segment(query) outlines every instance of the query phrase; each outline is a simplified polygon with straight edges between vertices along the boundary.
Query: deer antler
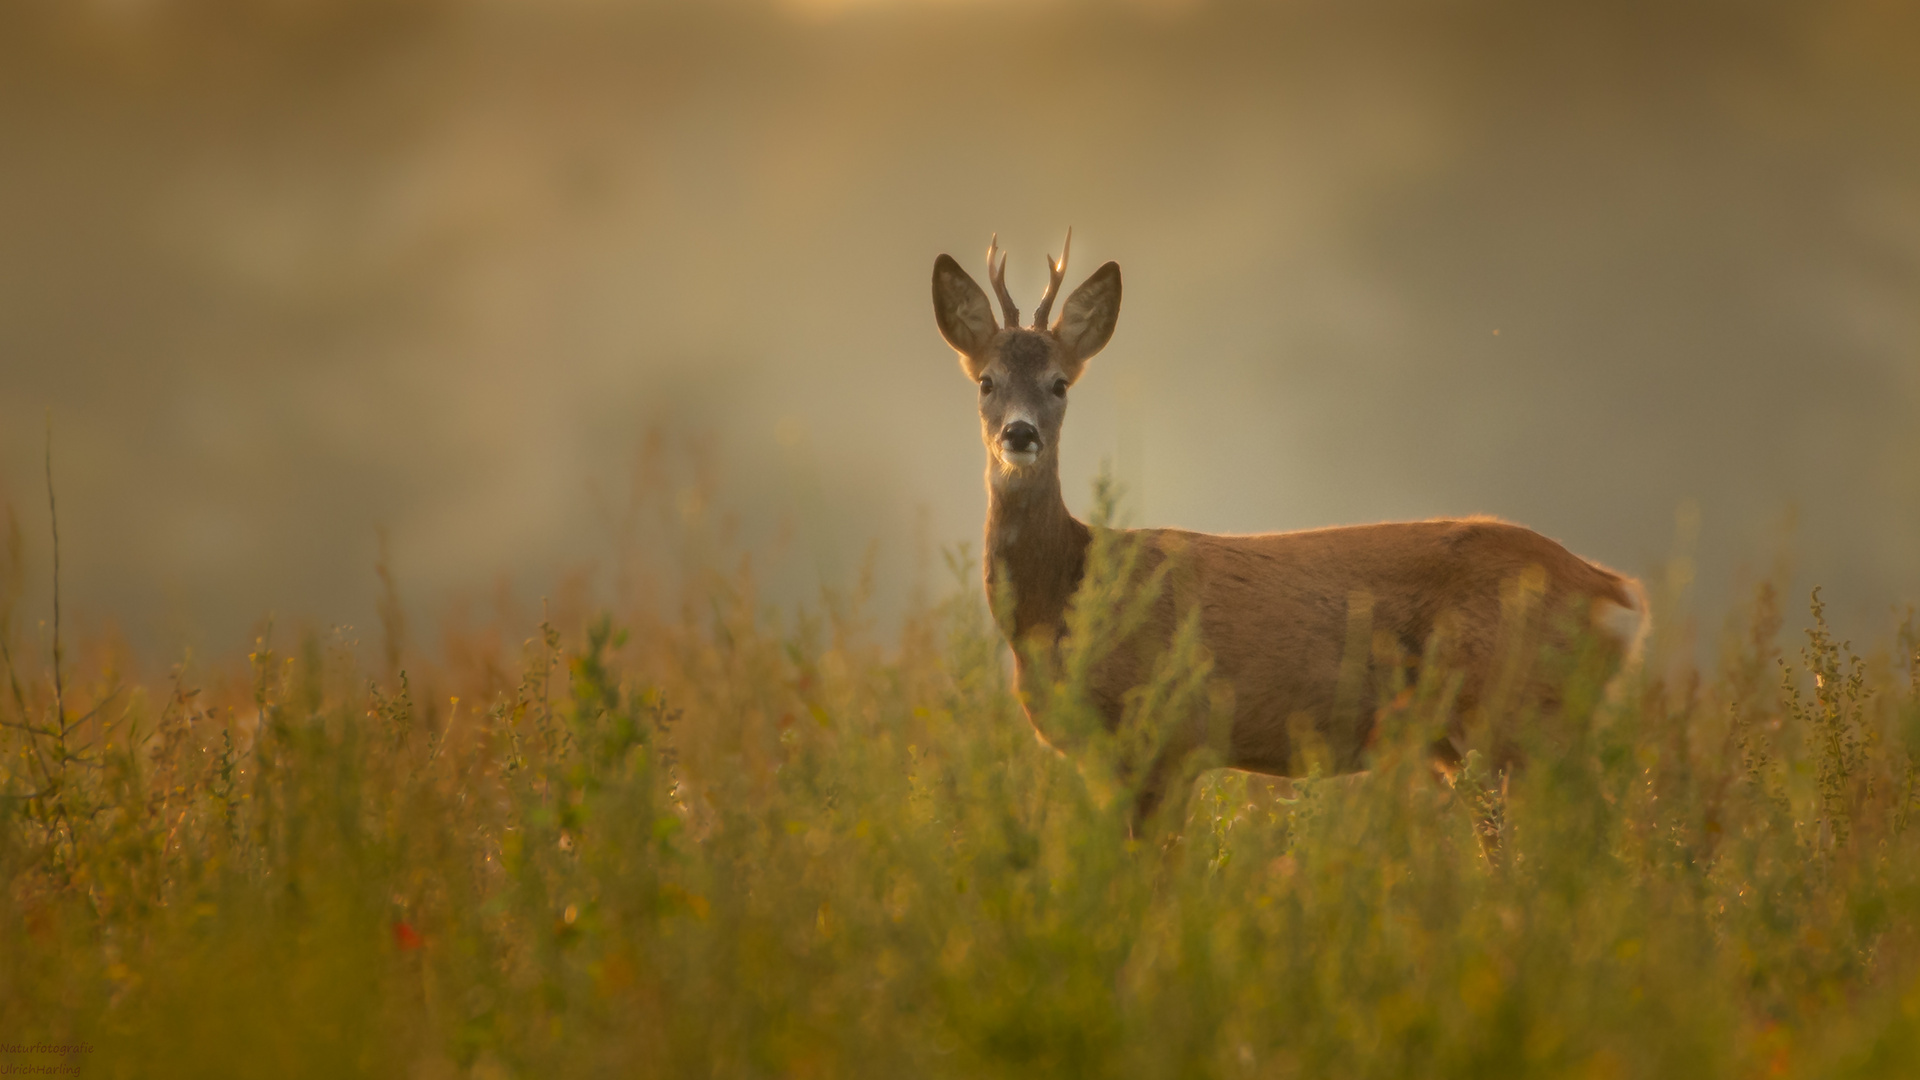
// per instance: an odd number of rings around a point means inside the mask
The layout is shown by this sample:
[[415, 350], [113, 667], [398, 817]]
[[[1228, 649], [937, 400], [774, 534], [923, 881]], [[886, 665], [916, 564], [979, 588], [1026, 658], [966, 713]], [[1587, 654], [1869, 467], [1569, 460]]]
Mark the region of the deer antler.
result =
[[[1003, 312], [1005, 328], [1013, 328], [1019, 326], [1019, 312], [1007, 288], [1004, 278], [1006, 262], [1006, 254], [997, 248], [997, 232], [992, 237], [987, 257], [990, 280], [996, 293]], [[996, 253], [1000, 256], [997, 265], [995, 261]]]
[[1060, 258], [1056, 261], [1049, 257], [1048, 261], [1050, 276], [1046, 290], [1036, 310], [1032, 329], [1045, 331], [1052, 306], [1064, 278], [1071, 241], [1071, 228], [1069, 228]]

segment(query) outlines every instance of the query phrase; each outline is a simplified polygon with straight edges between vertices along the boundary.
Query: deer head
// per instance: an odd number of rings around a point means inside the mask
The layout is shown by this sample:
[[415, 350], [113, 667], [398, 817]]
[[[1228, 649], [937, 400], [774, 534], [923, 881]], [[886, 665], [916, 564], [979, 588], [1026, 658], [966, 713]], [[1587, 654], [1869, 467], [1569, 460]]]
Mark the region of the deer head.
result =
[[996, 482], [1015, 483], [1057, 471], [1059, 436], [1065, 413], [1067, 389], [1079, 378], [1088, 359], [1105, 347], [1115, 328], [1121, 296], [1121, 276], [1116, 262], [1106, 262], [1068, 296], [1059, 318], [1048, 327], [1047, 320], [1065, 274], [1071, 231], [1059, 260], [1048, 258], [1049, 282], [1030, 327], [1019, 326], [1019, 313], [1004, 283], [1005, 256], [998, 251], [996, 234], [988, 252], [989, 277], [1000, 302], [1004, 325], [995, 322], [985, 291], [947, 254], [937, 257], [931, 281], [935, 318], [942, 337], [958, 352], [963, 372], [978, 385], [982, 431]]

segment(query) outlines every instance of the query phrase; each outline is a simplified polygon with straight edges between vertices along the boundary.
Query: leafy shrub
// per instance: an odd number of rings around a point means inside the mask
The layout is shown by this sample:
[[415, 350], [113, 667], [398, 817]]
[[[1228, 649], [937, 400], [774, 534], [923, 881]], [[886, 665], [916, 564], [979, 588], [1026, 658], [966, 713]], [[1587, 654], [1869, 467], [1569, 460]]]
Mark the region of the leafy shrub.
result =
[[[1076, 609], [1086, 635], [1040, 706], [1085, 737], [1071, 761], [1038, 744], [1010, 689], [1004, 647], [961, 552], [949, 596], [912, 612], [891, 644], [872, 641], [859, 594], [784, 616], [758, 604], [750, 573], [694, 575], [678, 614], [550, 618], [516, 649], [473, 634], [437, 664], [410, 655], [369, 679], [346, 642], [308, 634], [289, 652], [264, 634], [240, 671], [182, 665], [170, 678], [136, 682], [125, 659], [100, 650], [60, 677], [7, 636], [0, 812], [0, 1042], [85, 1044], [73, 1061], [88, 1076], [1759, 1076], [1902, 1076], [1920, 1062], [1920, 845], [1911, 826], [1920, 738], [1920, 639], [1911, 620], [1887, 657], [1864, 659], [1831, 638], [1816, 596], [1806, 648], [1782, 659], [1774, 593], [1764, 588], [1717, 668], [1698, 671], [1669, 639], [1625, 701], [1602, 703], [1591, 670], [1568, 664], [1561, 712], [1515, 719], [1533, 753], [1504, 795], [1501, 858], [1483, 855], [1465, 793], [1432, 783], [1422, 751], [1449, 697], [1441, 671], [1388, 694], [1369, 776], [1282, 782], [1219, 770], [1201, 775], [1171, 831], [1129, 840], [1125, 794], [1157, 715], [1202, 701], [1205, 658], [1178, 643], [1112, 736], [1075, 714], [1086, 654], [1127, 618], [1124, 590]], [[1089, 575], [1096, 591], [1126, 580], [1123, 534], [1109, 534]]]

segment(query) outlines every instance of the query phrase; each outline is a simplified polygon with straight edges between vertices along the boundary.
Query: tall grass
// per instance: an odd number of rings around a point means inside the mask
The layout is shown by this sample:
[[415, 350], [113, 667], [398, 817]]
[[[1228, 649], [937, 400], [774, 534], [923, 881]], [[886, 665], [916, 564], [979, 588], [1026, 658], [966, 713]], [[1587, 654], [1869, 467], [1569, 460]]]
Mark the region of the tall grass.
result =
[[[858, 591], [783, 614], [758, 602], [750, 570], [693, 575], [675, 614], [557, 615], [511, 639], [471, 633], [437, 663], [403, 651], [370, 675], [338, 637], [263, 635], [242, 666], [196, 663], [142, 682], [113, 651], [93, 648], [56, 682], [44, 642], [8, 632], [0, 715], [0, 1044], [82, 1044], [74, 1055], [0, 1054], [0, 1064], [71, 1064], [82, 1076], [1300, 1076], [1895, 1076], [1920, 1067], [1920, 836], [1912, 827], [1920, 733], [1920, 635], [1912, 624], [1872, 659], [1832, 639], [1815, 599], [1804, 645], [1782, 656], [1776, 595], [1763, 587], [1716, 664], [1695, 664], [1671, 636], [1623, 702], [1574, 686], [1556, 715], [1507, 718], [1534, 743], [1505, 797], [1499, 859], [1483, 854], [1465, 798], [1431, 783], [1420, 749], [1445, 706], [1445, 680], [1430, 676], [1380, 702], [1381, 733], [1366, 780], [1281, 785], [1221, 770], [1205, 774], [1162, 832], [1129, 838], [1126, 765], [1161, 711], [1193, 708], [1205, 693], [1190, 642], [1168, 657], [1116, 736], [1074, 717], [1086, 656], [1069, 653], [1040, 705], [1082, 740], [1072, 760], [1039, 745], [1009, 686], [1007, 655], [963, 553], [947, 598], [914, 609], [895, 641], [874, 641]], [[1123, 545], [1103, 545], [1076, 617], [1089, 632], [1125, 623]]]

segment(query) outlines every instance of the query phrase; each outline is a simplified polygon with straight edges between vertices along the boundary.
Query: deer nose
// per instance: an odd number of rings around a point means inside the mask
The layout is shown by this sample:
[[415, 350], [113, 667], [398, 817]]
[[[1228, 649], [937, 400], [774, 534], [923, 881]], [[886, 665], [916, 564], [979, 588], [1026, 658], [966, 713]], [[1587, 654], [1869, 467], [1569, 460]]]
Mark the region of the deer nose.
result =
[[1008, 424], [1002, 430], [1000, 440], [1003, 448], [1011, 452], [1020, 453], [1038, 451], [1040, 444], [1039, 433], [1032, 423], [1019, 419]]

